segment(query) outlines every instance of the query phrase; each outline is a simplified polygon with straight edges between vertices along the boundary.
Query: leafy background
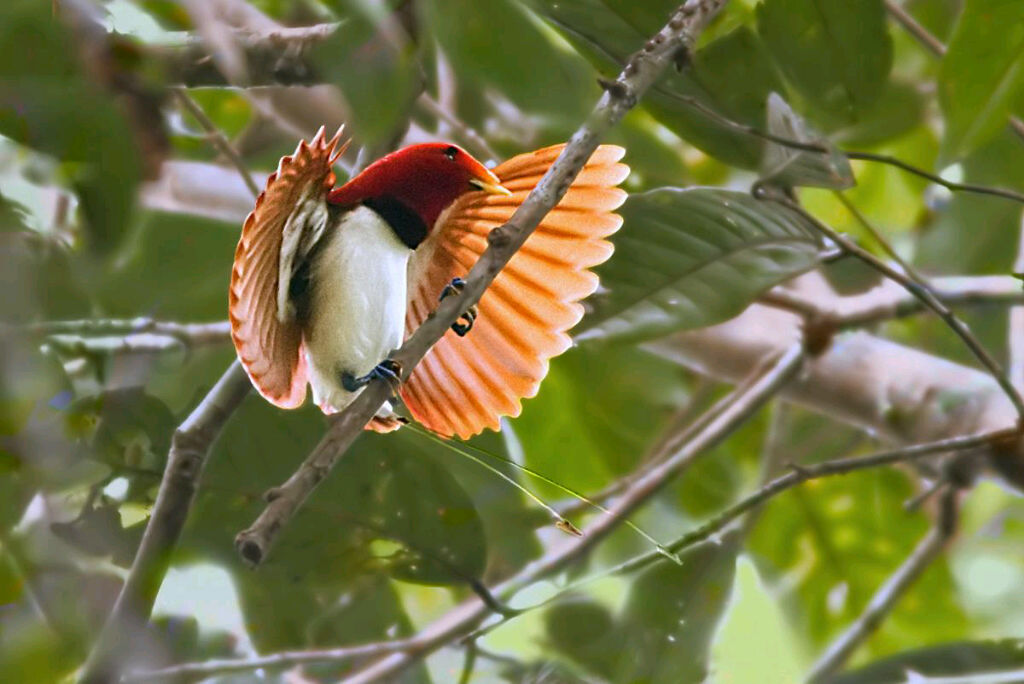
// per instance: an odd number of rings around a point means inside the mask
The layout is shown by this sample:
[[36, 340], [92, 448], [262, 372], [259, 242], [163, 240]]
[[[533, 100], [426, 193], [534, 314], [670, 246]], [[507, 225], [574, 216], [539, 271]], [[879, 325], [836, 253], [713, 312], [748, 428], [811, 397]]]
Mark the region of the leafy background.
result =
[[[908, 0], [902, 6], [949, 47], [937, 60], [890, 20], [881, 0], [733, 0], [704, 34], [685, 68], [669, 73], [607, 138], [628, 148], [626, 223], [575, 348], [553, 362], [541, 392], [500, 432], [472, 442], [581, 492], [599, 491], [638, 467], [663, 430], [688, 407], [705, 405], [723, 389], [641, 349], [641, 341], [731, 318], [771, 285], [818, 265], [822, 247], [799, 216], [754, 201], [746, 191], [759, 175], [802, 186], [798, 198], [822, 221], [859, 237], [863, 229], [832, 192], [857, 183], [844, 194], [911, 262], [933, 274], [1009, 273], [1021, 211], [1014, 203], [947, 193], [894, 169], [833, 156], [825, 164], [769, 146], [742, 126], [808, 136], [842, 148], [882, 153], [971, 182], [1024, 188], [1024, 146], [1005, 125], [1010, 114], [1024, 115], [1024, 22], [1015, 0]], [[117, 38], [99, 56], [37, 0], [7, 0], [0, 12], [0, 320], [0, 681], [58, 681], [79, 667], [124, 577], [154, 498], [172, 432], [233, 357], [229, 346], [163, 338], [157, 350], [132, 350], [117, 334], [35, 336], [12, 333], [42, 321], [144, 317], [185, 321], [221, 321], [240, 210], [213, 200], [239, 192], [230, 169], [195, 202], [168, 199], [157, 180], [176, 164], [183, 173], [206, 173], [225, 162], [166, 91], [175, 81], [164, 57], [202, 25], [193, 5], [155, 0], [112, 0], [95, 5], [103, 26]], [[260, 512], [262, 491], [286, 478], [323, 432], [324, 420], [314, 408], [282, 413], [250, 395], [217, 441], [186, 531], [158, 599], [147, 665], [388, 639], [412, 634], [469, 594], [469, 579], [494, 584], [537, 558], [560, 534], [527, 498], [461, 455], [410, 431], [362, 437], [289, 528], [266, 564], [254, 572], [241, 565], [231, 541]], [[918, 487], [911, 471], [885, 469], [812, 484], [776, 498], [742, 531], [635, 574], [602, 580], [488, 633], [472, 681], [638, 681], [793, 682], [859, 612], [928, 528], [928, 513], [902, 510]], [[405, 140], [456, 137], [471, 127], [501, 157], [567, 139], [600, 96], [597, 76], [610, 77], [663, 23], [678, 0], [415, 0], [253, 0], [249, 7], [286, 26], [343, 21], [336, 33], [309, 53], [317, 81], [331, 84], [358, 145], [372, 155]], [[986, 481], [965, 495], [962, 532], [858, 653], [844, 682], [900, 681], [906, 667], [931, 674], [1021, 667], [1024, 614], [1024, 506], [1016, 494]], [[774, 448], [798, 462], [865, 452], [872, 445], [826, 415], [774, 407], [745, 426], [633, 518], [656, 538], [669, 540], [711, 516], [757, 484], [771, 429]], [[257, 173], [265, 173], [320, 123], [312, 89], [259, 90], [213, 85], [188, 91]], [[623, 529], [568, 573], [582, 578], [651, 548], [637, 534]], [[970, 358], [931, 321], [917, 319], [888, 326], [885, 333], [960, 361]], [[450, 647], [403, 675], [406, 681], [454, 681], [463, 665], [459, 649]], [[1004, 316], [970, 319], [989, 348], [1004, 354]], [[338, 679], [351, 665], [306, 667], [310, 678]], [[551, 502], [565, 492], [509, 472]], [[424, 92], [443, 106], [445, 117], [417, 104]], [[855, 269], [842, 282], [855, 288], [873, 280]]]

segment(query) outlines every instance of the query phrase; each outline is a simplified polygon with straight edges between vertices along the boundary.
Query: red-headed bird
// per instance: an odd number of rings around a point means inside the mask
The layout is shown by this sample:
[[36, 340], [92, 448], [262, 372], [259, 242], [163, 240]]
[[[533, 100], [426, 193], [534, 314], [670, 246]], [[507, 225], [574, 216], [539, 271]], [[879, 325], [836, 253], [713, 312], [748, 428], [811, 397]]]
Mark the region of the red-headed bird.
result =
[[[344, 409], [373, 375], [395, 371], [383, 361], [434, 309], [439, 297], [457, 285], [487, 247], [487, 233], [507, 221], [562, 151], [561, 144], [514, 157], [490, 171], [461, 148], [445, 143], [414, 144], [384, 157], [338, 188], [331, 167], [346, 145], [338, 146], [341, 131], [328, 141], [322, 128], [310, 144], [302, 140], [293, 156], [284, 157], [244, 223], [232, 270], [229, 309], [233, 339], [239, 358], [256, 389], [275, 406], [294, 409], [303, 403], [309, 383], [316, 403], [326, 414]], [[570, 348], [568, 332], [584, 315], [580, 300], [594, 292], [599, 280], [589, 269], [607, 260], [613, 249], [605, 239], [622, 225], [615, 213], [627, 194], [616, 187], [629, 173], [622, 148], [605, 144], [597, 149], [557, 207], [550, 212], [485, 292], [476, 311], [468, 314], [430, 350], [399, 391], [413, 418], [440, 435], [467, 438], [487, 427], [498, 430], [500, 416], [520, 414], [522, 398], [534, 396], [548, 369], [548, 360]], [[369, 427], [383, 431], [398, 426], [394, 418], [380, 413]]]

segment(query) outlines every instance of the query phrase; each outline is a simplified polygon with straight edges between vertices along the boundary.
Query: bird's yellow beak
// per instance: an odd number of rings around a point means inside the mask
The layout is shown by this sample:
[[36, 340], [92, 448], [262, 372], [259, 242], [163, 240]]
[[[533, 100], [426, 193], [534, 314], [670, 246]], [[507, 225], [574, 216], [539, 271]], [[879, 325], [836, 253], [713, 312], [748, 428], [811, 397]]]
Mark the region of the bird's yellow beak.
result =
[[486, 176], [473, 178], [469, 181], [471, 185], [489, 194], [502, 195], [512, 195], [511, 191], [501, 185], [500, 179], [494, 174], [488, 171]]

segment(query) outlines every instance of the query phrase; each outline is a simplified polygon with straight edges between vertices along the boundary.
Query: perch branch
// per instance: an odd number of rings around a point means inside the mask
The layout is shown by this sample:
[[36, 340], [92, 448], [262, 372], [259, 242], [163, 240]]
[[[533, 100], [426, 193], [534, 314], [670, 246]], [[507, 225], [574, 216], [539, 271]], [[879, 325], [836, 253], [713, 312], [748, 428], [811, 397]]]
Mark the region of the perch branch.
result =
[[[698, 34], [727, 0], [691, 0], [674, 12], [668, 24], [643, 46], [606, 90], [587, 120], [573, 136], [558, 158], [508, 222], [488, 234], [488, 247], [465, 278], [466, 286], [459, 295], [446, 298], [392, 357], [402, 367], [404, 379], [433, 345], [441, 338], [460, 315], [478, 301], [486, 288], [546, 215], [561, 199], [578, 173], [597, 147], [601, 136], [632, 108], [665, 68], [676, 62], [680, 53], [691, 48]], [[300, 467], [284, 484], [270, 491], [268, 505], [253, 525], [238, 535], [236, 544], [241, 555], [249, 563], [258, 564], [266, 557], [276, 536], [313, 489], [329, 472], [388, 397], [388, 382], [375, 381], [365, 388], [352, 404], [334, 419], [326, 435]]]

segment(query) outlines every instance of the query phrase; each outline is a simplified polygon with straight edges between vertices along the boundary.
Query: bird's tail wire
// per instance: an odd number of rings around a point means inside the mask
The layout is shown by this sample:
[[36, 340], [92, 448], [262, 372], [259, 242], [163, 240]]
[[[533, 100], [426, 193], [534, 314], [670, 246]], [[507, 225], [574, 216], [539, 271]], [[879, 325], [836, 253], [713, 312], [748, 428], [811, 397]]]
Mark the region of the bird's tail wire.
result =
[[[613, 513], [608, 508], [590, 499], [581, 493], [513, 460], [467, 443], [457, 443], [450, 439], [446, 439], [429, 430], [410, 422], [405, 424], [405, 428], [469, 459], [493, 473], [522, 492], [551, 515], [557, 528], [575, 536], [582, 536], [583, 532], [537, 495], [490, 463], [477, 456], [473, 452], [506, 464], [532, 477], [552, 486], [597, 510], [609, 515]], [[624, 524], [654, 546], [658, 552], [681, 566], [682, 562], [678, 556], [630, 520], [624, 519]]]

